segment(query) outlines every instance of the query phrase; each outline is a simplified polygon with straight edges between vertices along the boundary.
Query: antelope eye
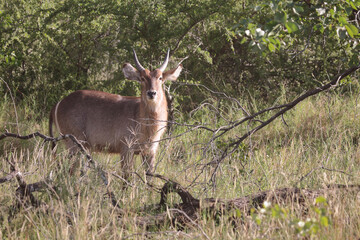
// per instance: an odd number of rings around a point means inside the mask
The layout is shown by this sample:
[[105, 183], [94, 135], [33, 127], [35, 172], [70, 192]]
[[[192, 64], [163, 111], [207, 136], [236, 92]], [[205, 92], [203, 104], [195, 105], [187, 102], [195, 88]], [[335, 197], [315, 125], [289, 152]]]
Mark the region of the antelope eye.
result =
[[161, 76], [160, 75], [159, 80], [163, 80], [163, 77]]

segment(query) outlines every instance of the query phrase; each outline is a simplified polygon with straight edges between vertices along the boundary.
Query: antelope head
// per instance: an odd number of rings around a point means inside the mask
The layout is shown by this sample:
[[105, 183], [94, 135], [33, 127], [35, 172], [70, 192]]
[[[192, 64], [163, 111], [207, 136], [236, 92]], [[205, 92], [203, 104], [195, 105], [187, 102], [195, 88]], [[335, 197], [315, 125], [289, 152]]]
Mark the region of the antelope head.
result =
[[149, 104], [155, 104], [160, 102], [165, 99], [164, 92], [162, 86], [165, 81], [175, 81], [181, 73], [182, 67], [180, 63], [176, 68], [166, 71], [165, 70], [168, 64], [170, 51], [169, 49], [164, 61], [160, 67], [152, 71], [144, 68], [140, 63], [137, 57], [135, 50], [133, 50], [135, 63], [136, 68], [131, 65], [132, 64], [126, 63], [123, 66], [123, 72], [126, 78], [130, 80], [135, 80], [141, 82], [141, 100]]

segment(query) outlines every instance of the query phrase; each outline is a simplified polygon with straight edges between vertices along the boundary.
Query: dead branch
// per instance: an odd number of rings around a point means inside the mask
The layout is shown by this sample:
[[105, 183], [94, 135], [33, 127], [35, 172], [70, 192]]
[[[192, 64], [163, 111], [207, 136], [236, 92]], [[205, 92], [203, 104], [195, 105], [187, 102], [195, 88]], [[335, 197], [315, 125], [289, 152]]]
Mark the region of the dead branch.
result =
[[32, 206], [37, 207], [41, 205], [41, 202], [36, 199], [31, 193], [37, 191], [43, 187], [43, 183], [37, 183], [28, 185], [23, 178], [23, 174], [19, 171], [16, 169], [16, 165], [12, 162], [7, 159], [6, 160], [10, 165], [11, 173], [6, 176], [2, 178], [0, 178], [0, 183], [4, 183], [10, 181], [15, 178], [17, 181], [19, 186], [16, 190], [16, 196], [18, 201], [16, 205], [18, 209], [19, 209], [21, 205], [28, 205], [28, 200]]
[[15, 178], [17, 172], [16, 171], [12, 171], [12, 172], [4, 177], [0, 178], [0, 184], [3, 183], [10, 181], [14, 178]]
[[[114, 193], [110, 189], [109, 183], [108, 179], [107, 174], [96, 161], [94, 161], [90, 154], [88, 154], [84, 146], [77, 140], [75, 136], [68, 134], [62, 135], [56, 138], [47, 136], [39, 132], [32, 133], [28, 135], [21, 135], [13, 133], [7, 131], [0, 135], [0, 140], [4, 139], [8, 137], [16, 138], [24, 140], [31, 139], [37, 137], [43, 138], [44, 142], [57, 142], [66, 139], [70, 139], [78, 147], [80, 152], [84, 155], [100, 177], [106, 187], [106, 191], [111, 203], [114, 207], [118, 207], [118, 202]], [[5, 176], [4, 178], [0, 178], [0, 183], [9, 181], [16, 176], [18, 181], [21, 188], [17, 190], [17, 194], [19, 190], [21, 194], [18, 196], [23, 196], [28, 195], [31, 197], [30, 200], [33, 199], [31, 202], [35, 204], [37, 203], [31, 196], [31, 192], [29, 192], [29, 187], [26, 186], [36, 187], [43, 186], [41, 182], [32, 184], [28, 186], [23, 179], [22, 176], [18, 176], [20, 172], [15, 172], [15, 165], [9, 162], [13, 171], [10, 175]]]
[[6, 158], [6, 161], [9, 163], [10, 167], [11, 173], [2, 178], [0, 178], [0, 184], [3, 183], [10, 181], [14, 178], [15, 178], [18, 173], [16, 170], [15, 165], [14, 163], [10, 161]]
[[[289, 103], [270, 107], [259, 111], [251, 115], [245, 108], [241, 106], [240, 102], [234, 98], [232, 98], [225, 93], [221, 92], [217, 92], [210, 89], [203, 85], [199, 84], [177, 83], [179, 86], [190, 85], [205, 88], [207, 91], [230, 100], [235, 103], [245, 116], [241, 119], [234, 121], [228, 121], [229, 125], [224, 125], [217, 128], [208, 127], [210, 126], [195, 124], [196, 125], [182, 124], [172, 121], [168, 124], [187, 127], [188, 129], [184, 132], [177, 135], [162, 139], [159, 141], [164, 141], [180, 137], [190, 132], [200, 129], [211, 132], [213, 135], [207, 143], [204, 151], [210, 147], [215, 141], [246, 122], [251, 123], [258, 122], [259, 124], [255, 127], [249, 129], [246, 133], [227, 144], [224, 150], [217, 157], [205, 164], [203, 168], [210, 166], [215, 166], [210, 179], [211, 182], [215, 183], [216, 175], [220, 166], [220, 163], [230, 155], [239, 149], [240, 144], [249, 137], [256, 132], [268, 125], [279, 117], [282, 117], [285, 125], [287, 125], [283, 117], [285, 113], [295, 107], [299, 103], [308, 98], [326, 90], [338, 86], [340, 81], [356, 71], [360, 68], [360, 64], [348, 69], [332, 79], [330, 82], [321, 86], [310, 90], [301, 95]], [[266, 120], [263, 121], [256, 118], [264, 114], [273, 111], [278, 111]], [[203, 173], [202, 169], [195, 179]]]
[[25, 205], [25, 207], [29, 203], [34, 207], [38, 207], [45, 204], [33, 197], [32, 191], [33, 192], [38, 191], [44, 189], [45, 186], [47, 186], [44, 182], [40, 182], [28, 185], [23, 178], [21, 172], [17, 172], [16, 176], [19, 186], [16, 190], [16, 194], [18, 202], [17, 207], [20, 208], [20, 206]]
[[17, 138], [19, 139], [26, 140], [38, 137], [42, 138], [44, 141], [45, 142], [57, 142], [68, 138], [72, 140], [74, 144], [78, 147], [81, 153], [85, 155], [87, 159], [91, 162], [93, 162], [91, 155], [89, 155], [84, 147], [73, 135], [69, 134], [62, 135], [56, 138], [47, 136], [39, 132], [35, 132], [28, 135], [23, 135], [11, 133], [7, 131], [0, 135], [0, 140], [4, 139], [7, 137]]
[[[167, 181], [162, 188], [160, 193], [161, 195], [161, 199], [159, 204], [160, 206], [164, 206], [166, 203], [168, 194], [172, 192], [176, 192], [181, 198], [183, 203], [186, 204], [193, 205], [197, 205], [199, 204], [198, 200], [193, 197], [188, 191], [179, 184], [176, 182], [169, 180], [167, 180]], [[160, 178], [159, 175], [154, 175], [149, 173], [146, 175], [151, 176], [152, 176]]]
[[187, 233], [180, 231], [169, 231], [149, 232], [142, 232], [144, 231], [137, 233], [133, 234], [123, 237], [123, 239], [134, 239], [138, 237], [145, 237], [143, 236], [150, 238], [151, 236], [162, 235], [168, 235], [178, 237], [184, 237], [190, 239], [192, 239], [197, 238]]
[[338, 85], [341, 80], [356, 71], [360, 68], [360, 64], [350, 68], [337, 76], [330, 82], [314, 89], [309, 90], [291, 102], [286, 104], [272, 107], [258, 112], [250, 116], [245, 117], [232, 125], [226, 128], [222, 127], [215, 131], [216, 133], [221, 132], [218, 134], [213, 136], [213, 138], [209, 141], [211, 142], [223, 135], [227, 132], [235, 128], [246, 121], [252, 120], [259, 115], [269, 111], [274, 110], [280, 109], [278, 112], [271, 116], [271, 117], [254, 128], [250, 130], [236, 140], [227, 145], [227, 146], [220, 157], [208, 163], [208, 165], [217, 164], [217, 166], [214, 171], [211, 178], [214, 183], [215, 177], [220, 163], [228, 156], [237, 150], [241, 143], [250, 136], [264, 127], [268, 125], [277, 118], [293, 108], [299, 103], [309, 97], [317, 94]]
[[[192, 125], [182, 124], [175, 122], [171, 122], [171, 124], [175, 124], [181, 126], [192, 127], [190, 131], [198, 129], [203, 129], [211, 132], [214, 134], [210, 141], [212, 142], [224, 135], [228, 132], [234, 129], [245, 122], [252, 121], [260, 122], [261, 124], [249, 131], [241, 137], [240, 137], [235, 141], [229, 144], [228, 147], [221, 158], [222, 159], [229, 155], [238, 147], [241, 142], [251, 135], [269, 124], [278, 117], [290, 110], [294, 107], [299, 103], [309, 97], [329, 89], [338, 85], [339, 81], [358, 70], [360, 68], [360, 64], [356, 66], [354, 66], [335, 77], [333, 80], [326, 84], [306, 92], [291, 102], [286, 104], [278, 105], [267, 108], [259, 111], [251, 115], [244, 107], [242, 107], [238, 100], [227, 95], [226, 93], [214, 91], [201, 84], [177, 83], [180, 86], [195, 86], [204, 88], [208, 91], [214, 94], [220, 95], [230, 100], [235, 102], [244, 113], [247, 116], [239, 120], [233, 122], [228, 126], [222, 126], [216, 129], [212, 129], [208, 127], [200, 125]], [[260, 121], [255, 118], [263, 114], [275, 110], [280, 110], [266, 121]], [[214, 161], [209, 163], [210, 164], [214, 164]], [[228, 151], [231, 149], [233, 151]]]
[[201, 213], [208, 212], [212, 217], [211, 213], [225, 215], [231, 210], [238, 209], [245, 215], [249, 215], [252, 208], [258, 208], [263, 206], [264, 201], [268, 201], [274, 204], [290, 204], [295, 203], [305, 207], [305, 203], [313, 200], [320, 196], [327, 195], [333, 195], [335, 196], [340, 193], [338, 191], [355, 193], [360, 192], [360, 185], [350, 185], [332, 184], [320, 189], [283, 188], [271, 190], [263, 191], [250, 195], [233, 199], [216, 199], [212, 198], [198, 199], [194, 198], [187, 190], [178, 183], [171, 180], [164, 180], [163, 176], [159, 175], [154, 176], [150, 174], [150, 176], [159, 178], [165, 181], [161, 195], [160, 206], [166, 206], [167, 195], [171, 193], [176, 193], [181, 197], [182, 201], [173, 208], [169, 208], [154, 216], [137, 217], [136, 222], [140, 225], [152, 226], [154, 225], [158, 226], [169, 222], [175, 226], [181, 227], [186, 226], [198, 226], [194, 223], [201, 218]]
[[6, 160], [10, 165], [10, 167], [11, 173], [6, 176], [5, 177], [0, 179], [0, 183], [11, 181], [14, 177], [17, 181], [19, 186], [16, 190], [15, 194], [17, 201], [15, 205], [15, 209], [19, 210], [21, 206], [26, 206], [30, 205], [34, 207], [45, 206], [47, 205], [45, 204], [40, 201], [36, 199], [32, 193], [34, 192], [41, 191], [48, 188], [51, 188], [50, 185], [43, 181], [31, 184], [27, 184], [24, 179], [22, 174], [18, 169], [17, 171], [16, 163], [12, 162], [7, 159]]

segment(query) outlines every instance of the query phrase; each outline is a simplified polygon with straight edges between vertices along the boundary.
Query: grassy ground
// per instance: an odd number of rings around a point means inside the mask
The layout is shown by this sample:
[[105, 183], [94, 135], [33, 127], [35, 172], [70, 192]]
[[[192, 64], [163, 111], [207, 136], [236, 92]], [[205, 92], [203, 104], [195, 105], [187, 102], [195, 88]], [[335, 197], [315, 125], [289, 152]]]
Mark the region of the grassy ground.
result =
[[[352, 193], [328, 194], [314, 202], [308, 201], [305, 208], [295, 204], [278, 206], [272, 203], [262, 209], [256, 209], [248, 216], [235, 210], [215, 219], [204, 216], [194, 227], [185, 228], [182, 232], [170, 226], [148, 229], [135, 224], [135, 217], [155, 214], [151, 212], [141, 211], [142, 207], [158, 203], [160, 196], [144, 184], [140, 178], [144, 175], [139, 158], [136, 162], [135, 170], [141, 177], [133, 176], [130, 187], [124, 190], [122, 181], [115, 176], [122, 175], [117, 155], [95, 154], [94, 159], [101, 164], [106, 171], [114, 174], [110, 178], [112, 188], [126, 214], [120, 217], [117, 211], [110, 205], [101, 181], [93, 171], [89, 170], [85, 176], [69, 175], [68, 170], [71, 164], [61, 145], [55, 158], [51, 157], [48, 144], [43, 144], [39, 138], [26, 141], [8, 138], [0, 141], [0, 156], [1, 178], [11, 171], [6, 159], [15, 160], [27, 183], [37, 182], [51, 176], [57, 188], [56, 192], [44, 192], [34, 194], [38, 199], [47, 203], [49, 209], [26, 207], [9, 219], [15, 199], [16, 181], [0, 184], [0, 239], [138, 239], [149, 237], [156, 239], [192, 238], [199, 239], [254, 239], [288, 239], [306, 237], [318, 239], [353, 239], [360, 236], [360, 211], [358, 207], [360, 196]], [[171, 137], [177, 137], [162, 143], [157, 160], [156, 172], [176, 181], [186, 187], [197, 198], [232, 198], [245, 196], [259, 191], [285, 187], [297, 187], [317, 189], [329, 184], [359, 184], [360, 138], [360, 104], [357, 93], [344, 96], [337, 94], [323, 94], [300, 103], [296, 108], [249, 138], [241, 145], [237, 151], [223, 161], [214, 176], [215, 181], [210, 181], [217, 166], [206, 164], [221, 154], [228, 141], [240, 136], [253, 125], [245, 124], [212, 144], [207, 144], [212, 134], [205, 130], [195, 130], [183, 134], [191, 128], [185, 126], [174, 126]], [[31, 105], [17, 107], [17, 115], [10, 99], [5, 98], [0, 104], [0, 130], [24, 134], [39, 131], [47, 134], [47, 119], [39, 120], [39, 115], [33, 112]], [[179, 121], [216, 127], [227, 124], [227, 120], [241, 119], [243, 113], [230, 104], [224, 104], [220, 111], [213, 111], [205, 106], [188, 116], [178, 116]], [[171, 194], [170, 204], [180, 201], [176, 194]], [[159, 180], [154, 180], [154, 184], [160, 187], [164, 183]], [[229, 217], [235, 218], [237, 222], [229, 221]], [[264, 107], [251, 105], [253, 109]]]

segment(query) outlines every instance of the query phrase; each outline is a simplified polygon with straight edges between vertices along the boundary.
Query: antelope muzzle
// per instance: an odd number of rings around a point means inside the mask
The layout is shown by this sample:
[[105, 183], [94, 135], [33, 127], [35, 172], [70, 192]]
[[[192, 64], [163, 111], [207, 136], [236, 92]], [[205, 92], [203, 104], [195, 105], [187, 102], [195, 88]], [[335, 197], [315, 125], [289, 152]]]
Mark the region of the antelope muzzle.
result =
[[155, 99], [157, 93], [158, 92], [149, 90], [148, 92], [147, 90], [147, 95], [148, 99], [153, 100]]

